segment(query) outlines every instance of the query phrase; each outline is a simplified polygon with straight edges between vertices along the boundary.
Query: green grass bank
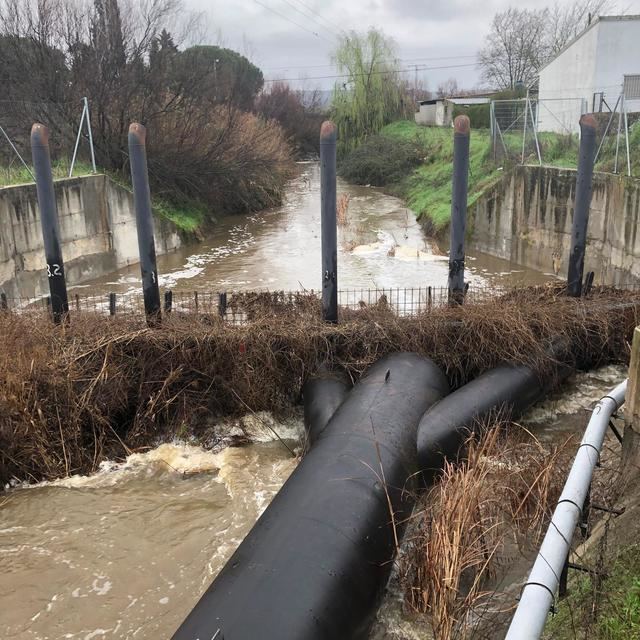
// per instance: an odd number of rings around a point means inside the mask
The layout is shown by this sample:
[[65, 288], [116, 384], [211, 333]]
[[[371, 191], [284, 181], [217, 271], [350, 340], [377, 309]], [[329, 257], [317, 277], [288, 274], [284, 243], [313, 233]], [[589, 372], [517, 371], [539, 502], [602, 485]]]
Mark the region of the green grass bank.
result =
[[[416, 214], [427, 232], [437, 236], [445, 231], [450, 220], [453, 143], [453, 129], [419, 126], [412, 121], [404, 120], [389, 124], [359, 147], [339, 161], [339, 172], [346, 180], [358, 184], [371, 184], [403, 199]], [[484, 192], [498, 182], [514, 162], [501, 155], [494, 161], [489, 129], [473, 129], [471, 133], [468, 203], [471, 207]], [[560, 168], [576, 168], [579, 143], [577, 136], [540, 132], [538, 139], [543, 164]], [[602, 147], [596, 166], [597, 171], [612, 172], [614, 167], [616, 143], [614, 137], [606, 140]], [[630, 143], [632, 175], [640, 176], [640, 124], [630, 128]], [[520, 161], [522, 150], [522, 134], [508, 134], [503, 137], [510, 158]], [[532, 139], [525, 149], [525, 164], [538, 164], [537, 153]], [[619, 170], [624, 172], [626, 161], [624, 146], [620, 147]]]
[[[167, 199], [152, 195], [152, 204], [155, 214], [169, 220], [182, 231], [188, 234], [198, 235], [210, 220], [207, 207], [199, 202], [176, 204]], [[28, 168], [21, 164], [14, 164], [10, 166], [4, 166], [0, 168], [0, 187], [5, 187], [33, 183], [33, 167]], [[75, 165], [71, 176], [69, 175], [70, 165], [67, 161], [52, 162], [52, 173], [54, 180], [90, 175], [93, 167], [88, 163], [79, 161]], [[130, 190], [132, 185], [120, 175], [98, 168], [99, 173], [107, 173], [111, 179], [125, 188]]]

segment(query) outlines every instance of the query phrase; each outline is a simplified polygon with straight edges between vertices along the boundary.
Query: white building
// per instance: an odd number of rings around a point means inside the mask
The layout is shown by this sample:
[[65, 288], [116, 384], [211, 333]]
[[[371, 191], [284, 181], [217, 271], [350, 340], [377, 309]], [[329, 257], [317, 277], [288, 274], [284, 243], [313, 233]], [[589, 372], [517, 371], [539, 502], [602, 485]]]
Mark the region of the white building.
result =
[[[561, 133], [579, 131], [578, 123], [582, 113], [613, 110], [622, 90], [625, 76], [634, 76], [640, 73], [640, 16], [603, 16], [596, 19], [579, 35], [567, 44], [558, 55], [540, 70], [539, 83], [538, 130], [543, 131], [553, 131]], [[627, 92], [626, 108], [627, 112], [640, 110], [640, 102]], [[636, 83], [630, 79], [626, 82], [628, 87]]]
[[419, 106], [419, 111], [415, 113], [415, 120], [417, 124], [427, 126], [449, 126], [452, 124], [455, 105], [468, 106], [479, 104], [489, 104], [490, 98], [486, 96], [475, 95], [475, 96], [452, 97], [420, 101]]

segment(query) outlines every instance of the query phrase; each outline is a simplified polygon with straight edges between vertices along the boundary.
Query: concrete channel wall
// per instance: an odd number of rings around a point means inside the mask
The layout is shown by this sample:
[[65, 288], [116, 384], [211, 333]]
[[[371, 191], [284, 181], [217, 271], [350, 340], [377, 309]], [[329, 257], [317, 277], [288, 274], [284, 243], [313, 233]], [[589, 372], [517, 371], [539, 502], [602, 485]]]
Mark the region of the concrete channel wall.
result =
[[[138, 262], [138, 251], [133, 194], [102, 174], [75, 178], [56, 180], [55, 187], [63, 255], [68, 285], [73, 285], [105, 275], [127, 265]], [[35, 184], [24, 184], [0, 189], [0, 290], [10, 298], [29, 298], [48, 294], [44, 252]], [[155, 218], [156, 251], [161, 255], [180, 247], [181, 240], [176, 227], [164, 219]]]
[[[575, 196], [576, 170], [531, 166], [520, 166], [505, 174], [504, 178], [469, 208], [470, 223], [468, 228], [472, 245], [481, 251], [539, 270], [566, 276], [570, 246], [570, 238]], [[603, 173], [595, 173], [588, 231], [585, 271], [594, 271], [596, 284], [619, 284], [640, 283], [640, 234], [638, 228], [640, 217], [640, 180]]]

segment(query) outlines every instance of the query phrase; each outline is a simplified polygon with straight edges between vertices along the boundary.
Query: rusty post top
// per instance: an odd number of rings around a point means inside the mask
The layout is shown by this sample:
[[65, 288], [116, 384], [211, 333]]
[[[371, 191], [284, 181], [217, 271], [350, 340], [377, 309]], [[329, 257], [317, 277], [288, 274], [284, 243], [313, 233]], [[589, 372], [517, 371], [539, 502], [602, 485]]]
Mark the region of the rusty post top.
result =
[[321, 143], [326, 142], [330, 142], [335, 141], [337, 134], [337, 127], [332, 121], [328, 120], [324, 121], [321, 127], [320, 138]]
[[592, 129], [595, 131], [597, 128], [597, 123], [595, 118], [593, 114], [583, 114], [581, 117], [579, 122], [581, 127], [587, 127]]
[[129, 140], [132, 141], [132, 137], [137, 144], [144, 145], [146, 144], [146, 128], [142, 124], [138, 123], [131, 123], [129, 129]]
[[48, 128], [44, 125], [40, 123], [33, 123], [31, 130], [31, 143], [42, 146], [48, 146], [49, 142], [49, 132]]
[[456, 134], [461, 134], [465, 135], [469, 134], [470, 130], [470, 120], [468, 116], [464, 115], [460, 115], [455, 118], [454, 123], [454, 130]]

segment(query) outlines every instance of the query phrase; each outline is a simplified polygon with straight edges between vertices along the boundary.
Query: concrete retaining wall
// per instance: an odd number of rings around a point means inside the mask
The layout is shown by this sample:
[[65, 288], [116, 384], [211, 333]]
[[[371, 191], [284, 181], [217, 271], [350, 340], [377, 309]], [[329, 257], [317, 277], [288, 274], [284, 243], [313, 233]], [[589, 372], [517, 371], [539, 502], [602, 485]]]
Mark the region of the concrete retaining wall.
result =
[[[566, 277], [570, 244], [571, 227], [574, 207], [576, 170], [526, 166], [517, 167], [469, 209], [471, 242], [478, 250], [546, 272], [551, 272]], [[640, 283], [640, 234], [638, 230], [640, 215], [640, 181], [598, 172], [594, 176], [593, 192], [588, 231], [588, 245], [584, 271], [595, 271], [595, 283], [608, 284]]]
[[[74, 285], [107, 274], [129, 264], [138, 262], [138, 253], [133, 194], [104, 175], [94, 175], [56, 181], [55, 186], [63, 256], [68, 285]], [[45, 268], [45, 259], [35, 184], [0, 188], [0, 290], [10, 298], [29, 298], [48, 294], [48, 285]], [[176, 227], [164, 219], [155, 218], [156, 251], [160, 254], [175, 250], [182, 243]]]

